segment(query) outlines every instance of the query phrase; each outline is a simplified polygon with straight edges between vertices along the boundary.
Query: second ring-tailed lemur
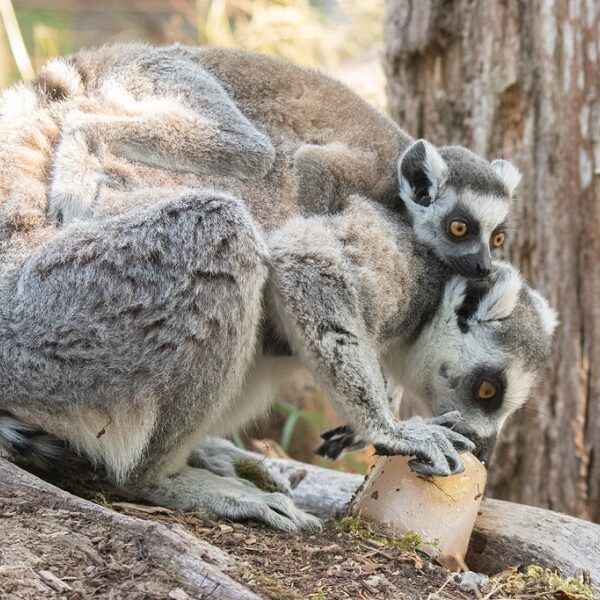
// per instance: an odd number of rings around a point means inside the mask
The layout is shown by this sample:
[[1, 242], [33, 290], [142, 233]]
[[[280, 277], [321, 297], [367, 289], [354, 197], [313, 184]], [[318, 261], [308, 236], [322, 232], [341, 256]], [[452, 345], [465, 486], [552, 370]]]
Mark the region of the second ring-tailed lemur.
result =
[[275, 59], [234, 50], [183, 47], [155, 48], [139, 45], [119, 45], [79, 53], [68, 59], [51, 61], [42, 71], [36, 84], [38, 91], [64, 105], [62, 137], [56, 155], [50, 197], [50, 214], [66, 223], [93, 214], [99, 185], [106, 177], [97, 154], [106, 150], [143, 163], [202, 175], [213, 174], [250, 179], [261, 185], [265, 178], [276, 179], [280, 186], [277, 196], [268, 200], [269, 206], [251, 207], [252, 212], [264, 215], [263, 226], [300, 209], [315, 213], [333, 213], [350, 193], [359, 193], [406, 213], [419, 240], [434, 250], [437, 256], [465, 276], [479, 276], [488, 273], [492, 251], [504, 245], [507, 215], [521, 174], [504, 159], [488, 163], [460, 146], [436, 149], [424, 140], [414, 141], [389, 118], [371, 107], [345, 86], [324, 75]]
[[[511, 268], [501, 264], [475, 295], [468, 282], [435, 258], [395, 208], [354, 196], [345, 200], [338, 215], [295, 217], [271, 201], [280, 181], [245, 182], [231, 175], [208, 180], [214, 189], [206, 189], [203, 178], [130, 164], [130, 178], [106, 182], [99, 197], [104, 217], [57, 228], [44, 222], [40, 199], [52, 146], [44, 136], [57, 134], [47, 121], [69, 107], [69, 101], [55, 101], [48, 116], [37, 92], [23, 86], [11, 92], [11, 107], [0, 106], [0, 433], [1, 449], [15, 458], [52, 451], [52, 440], [59, 440], [104, 469], [114, 483], [143, 499], [182, 509], [204, 509], [231, 519], [256, 518], [286, 531], [315, 530], [319, 522], [296, 508], [287, 496], [259, 489], [236, 474], [236, 451], [211, 437], [235, 432], [269, 405], [267, 390], [296, 364], [305, 364], [363, 438], [376, 444], [380, 452], [414, 455], [413, 468], [424, 473], [446, 475], [461, 470], [459, 452], [473, 448], [470, 440], [444, 426], [458, 422], [457, 408], [464, 413], [463, 432], [477, 440], [492, 439], [509, 413], [524, 401], [548, 353], [555, 318], [544, 299], [528, 288]], [[388, 395], [397, 380], [430, 401], [438, 419], [395, 421]], [[244, 203], [216, 189], [243, 190]], [[201, 454], [188, 464], [189, 453], [200, 444]], [[258, 231], [256, 219], [269, 233]]]
[[[411, 468], [424, 474], [447, 475], [461, 471], [460, 452], [474, 449], [471, 441], [446, 426], [460, 423], [463, 433], [478, 441], [495, 437], [506, 417], [524, 402], [547, 357], [555, 320], [545, 300], [525, 285], [513, 267], [497, 263], [486, 285], [473, 294], [468, 280], [453, 274], [422, 245], [394, 211], [358, 197], [350, 198], [339, 215], [295, 218], [263, 240], [241, 202], [219, 191], [180, 189], [163, 193], [163, 201], [136, 206], [136, 195], [150, 195], [152, 190], [133, 190], [131, 208], [113, 217], [74, 223], [2, 267], [0, 294], [0, 446], [13, 457], [45, 449], [49, 439], [58, 439], [105, 470], [112, 482], [141, 499], [182, 510], [206, 510], [229, 519], [257, 519], [283, 531], [316, 531], [319, 521], [298, 509], [285, 494], [262, 490], [236, 475], [234, 449], [210, 451], [214, 435], [230, 435], [269, 406], [268, 389], [298, 363], [307, 366], [360, 436], [375, 444], [380, 453], [412, 455]], [[396, 381], [428, 400], [439, 417], [396, 421], [390, 408], [389, 393]], [[201, 446], [200, 458], [190, 464], [187, 459], [195, 447]]]

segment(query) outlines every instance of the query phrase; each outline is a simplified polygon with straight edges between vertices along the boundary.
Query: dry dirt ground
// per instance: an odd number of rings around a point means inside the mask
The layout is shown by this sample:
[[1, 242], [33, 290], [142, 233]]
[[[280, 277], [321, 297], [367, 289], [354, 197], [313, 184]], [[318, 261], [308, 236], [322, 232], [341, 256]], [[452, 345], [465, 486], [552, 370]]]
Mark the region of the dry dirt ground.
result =
[[180, 587], [181, 583], [176, 570], [154, 569], [149, 561], [144, 539], [135, 532], [115, 530], [92, 514], [88, 519], [80, 513], [30, 502], [17, 497], [12, 508], [7, 506], [4, 498], [0, 521], [2, 544], [0, 548], [0, 598], [13, 599], [54, 598], [167, 598], [170, 592]]
[[[473, 598], [476, 596], [463, 596], [455, 583], [447, 582], [449, 573], [414, 553], [386, 547], [373, 541], [360, 539], [351, 534], [339, 531], [334, 522], [327, 522], [324, 532], [314, 535], [286, 535], [268, 530], [259, 525], [209, 521], [193, 515], [158, 511], [151, 517], [164, 522], [176, 521], [203, 540], [214, 545], [239, 559], [237, 572], [228, 571], [230, 575], [259, 594], [274, 600], [294, 600], [399, 599], [427, 598], [446, 584], [447, 598]], [[140, 516], [138, 509], [125, 505], [115, 507], [133, 516]]]
[[[160, 522], [171, 532], [186, 531], [202, 541], [221, 549], [234, 558], [218, 565], [222, 573], [264, 598], [275, 600], [343, 600], [391, 599], [460, 600], [513, 598], [571, 600], [594, 599], [584, 588], [564, 588], [562, 583], [543, 581], [537, 576], [527, 581], [514, 571], [511, 581], [493, 582], [490, 588], [469, 592], [460, 589], [456, 575], [431, 562], [423, 555], [384, 544], [377, 540], [342, 531], [337, 523], [329, 521], [321, 534], [292, 536], [270, 531], [254, 523], [242, 524], [211, 520], [198, 515], [132, 503], [113, 494], [106, 488], [89, 489], [77, 486], [71, 490], [121, 514], [103, 510], [98, 513], [83, 511], [66, 502], [55, 500], [44, 503], [25, 492], [0, 498], [0, 598], [15, 599], [59, 598], [78, 599], [98, 598], [144, 600], [148, 599], [231, 598], [238, 596], [224, 595], [219, 583], [209, 578], [206, 593], [194, 595], [172, 556], [186, 552], [185, 544], [169, 544], [166, 553], [153, 535]], [[526, 586], [515, 594], [515, 584]], [[210, 556], [201, 552], [201, 558], [210, 562]]]

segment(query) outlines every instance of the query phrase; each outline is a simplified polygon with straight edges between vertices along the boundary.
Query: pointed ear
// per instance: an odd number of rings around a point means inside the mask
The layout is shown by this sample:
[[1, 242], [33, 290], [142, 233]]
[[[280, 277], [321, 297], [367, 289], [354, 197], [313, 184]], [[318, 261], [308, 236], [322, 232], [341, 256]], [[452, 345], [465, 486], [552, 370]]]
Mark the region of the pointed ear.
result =
[[511, 197], [521, 181], [522, 175], [518, 169], [508, 161], [502, 159], [498, 159], [490, 163], [492, 168], [504, 183]]
[[409, 147], [398, 161], [398, 174], [400, 186], [400, 196], [406, 201], [411, 201], [422, 206], [428, 206], [435, 199], [431, 197], [432, 187], [435, 191], [440, 187], [447, 172], [447, 166], [440, 154], [430, 143], [422, 139], [417, 141]]

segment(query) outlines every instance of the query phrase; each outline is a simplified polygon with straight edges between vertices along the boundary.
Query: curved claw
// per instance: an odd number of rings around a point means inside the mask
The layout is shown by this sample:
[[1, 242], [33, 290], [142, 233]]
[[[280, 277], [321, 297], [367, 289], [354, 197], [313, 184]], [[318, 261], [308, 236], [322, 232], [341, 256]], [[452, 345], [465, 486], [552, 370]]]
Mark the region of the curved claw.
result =
[[352, 432], [351, 427], [347, 425], [343, 425], [337, 427], [325, 430], [320, 433], [320, 437], [324, 440], [328, 440], [334, 437], [347, 434]]

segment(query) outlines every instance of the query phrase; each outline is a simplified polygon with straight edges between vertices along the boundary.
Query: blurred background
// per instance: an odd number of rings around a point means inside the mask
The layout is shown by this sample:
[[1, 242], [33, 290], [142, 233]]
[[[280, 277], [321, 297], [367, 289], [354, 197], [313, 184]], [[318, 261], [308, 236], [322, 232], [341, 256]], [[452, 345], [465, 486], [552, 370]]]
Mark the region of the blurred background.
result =
[[[559, 308], [561, 318], [551, 367], [527, 406], [508, 424], [493, 461], [487, 495], [543, 506], [600, 522], [600, 4], [592, 0], [205, 0], [0, 0], [0, 87], [31, 77], [47, 57], [107, 43], [142, 40], [158, 44], [177, 42], [242, 48], [274, 55], [329, 72], [397, 120], [415, 137], [426, 137], [437, 145], [462, 144], [489, 159], [504, 157], [520, 167], [524, 178], [505, 255]], [[271, 414], [234, 440], [237, 444], [260, 451], [323, 464], [313, 453], [322, 429], [339, 424], [338, 417], [306, 373], [286, 383]], [[365, 473], [374, 458], [369, 449], [326, 466]], [[407, 399], [401, 408], [404, 416], [426, 410]]]

